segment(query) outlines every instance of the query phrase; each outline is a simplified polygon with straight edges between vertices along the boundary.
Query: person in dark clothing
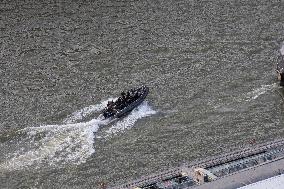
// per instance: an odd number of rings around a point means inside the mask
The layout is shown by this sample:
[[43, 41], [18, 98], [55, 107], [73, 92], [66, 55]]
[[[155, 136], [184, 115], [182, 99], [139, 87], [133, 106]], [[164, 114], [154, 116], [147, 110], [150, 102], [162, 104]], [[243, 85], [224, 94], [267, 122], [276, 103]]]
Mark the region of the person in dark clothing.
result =
[[124, 98], [126, 97], [126, 93], [124, 91], [121, 93], [121, 97]]
[[134, 99], [138, 99], [139, 95], [139, 92], [137, 90], [134, 95]]
[[115, 105], [121, 104], [122, 100], [122, 99], [123, 98], [119, 97], [116, 102], [115, 104], [117, 104]]
[[113, 99], [112, 101], [108, 101], [107, 107], [112, 107], [114, 104]]

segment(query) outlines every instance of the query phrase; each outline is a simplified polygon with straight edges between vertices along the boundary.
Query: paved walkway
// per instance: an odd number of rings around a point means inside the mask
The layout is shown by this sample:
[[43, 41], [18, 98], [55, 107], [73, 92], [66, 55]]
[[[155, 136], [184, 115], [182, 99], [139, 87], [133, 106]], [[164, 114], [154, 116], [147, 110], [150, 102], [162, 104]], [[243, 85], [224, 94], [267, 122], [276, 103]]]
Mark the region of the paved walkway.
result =
[[235, 174], [225, 176], [215, 181], [203, 184], [203, 185], [192, 187], [190, 188], [199, 189], [234, 189], [247, 185], [266, 179], [277, 175], [284, 170], [284, 158], [281, 158], [265, 164], [261, 164], [255, 167], [235, 173]]
[[284, 181], [284, 174], [282, 174], [277, 176], [276, 176], [260, 181], [256, 183], [251, 184], [237, 189], [283, 189]]

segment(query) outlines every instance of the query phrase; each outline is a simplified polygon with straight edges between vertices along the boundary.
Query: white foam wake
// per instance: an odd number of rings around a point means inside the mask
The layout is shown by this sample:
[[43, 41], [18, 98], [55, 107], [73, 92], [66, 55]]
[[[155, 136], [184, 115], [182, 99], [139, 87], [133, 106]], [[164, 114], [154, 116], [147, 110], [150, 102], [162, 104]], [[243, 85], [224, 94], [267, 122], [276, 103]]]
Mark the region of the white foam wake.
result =
[[[37, 127], [28, 127], [20, 131], [19, 136], [23, 136], [24, 138], [20, 137], [13, 141], [15, 144], [12, 149], [17, 149], [6, 156], [5, 160], [0, 163], [0, 171], [8, 170], [17, 170], [27, 168], [31, 166], [34, 168], [40, 168], [44, 166], [54, 166], [58, 167], [63, 166], [66, 164], [80, 164], [85, 162], [95, 151], [94, 147], [95, 135], [101, 126], [105, 126], [109, 124], [110, 120], [93, 119], [87, 122], [77, 123], [71, 123], [60, 125], [45, 125]], [[130, 113], [131, 114], [119, 121], [113, 126], [106, 131], [108, 135], [123, 131], [132, 127], [138, 119], [156, 113], [145, 101], [137, 108]], [[87, 107], [72, 114], [67, 122], [81, 119], [80, 115], [86, 115], [91, 112], [99, 110], [107, 103], [108, 100], [96, 105]]]
[[[33, 149], [30, 149], [26, 152], [22, 152], [20, 150], [13, 154], [11, 159], [10, 159], [0, 166], [10, 170], [13, 169], [21, 169], [33, 165], [37, 168], [44, 165], [55, 166], [59, 166], [67, 163], [78, 164], [84, 163], [89, 156], [94, 153], [93, 143], [94, 141], [94, 135], [93, 133], [98, 131], [100, 125], [106, 124], [98, 119], [94, 119], [90, 121], [85, 123], [70, 124], [64, 125], [49, 125], [37, 127], [30, 127], [21, 131], [26, 133], [29, 138], [30, 138], [30, 142], [37, 148]], [[41, 135], [44, 135], [39, 139], [37, 138]]]
[[[15, 140], [15, 146], [12, 146], [17, 150], [13, 153], [7, 155], [7, 160], [0, 164], [0, 170], [17, 170], [33, 165], [36, 169], [45, 165], [50, 166], [60, 166], [68, 163], [75, 164], [80, 164], [85, 162], [89, 156], [95, 152], [94, 145], [94, 135], [98, 130], [100, 126], [108, 124], [108, 120], [91, 119], [90, 121], [81, 123], [72, 123], [60, 125], [45, 125], [37, 127], [28, 127], [20, 131], [21, 135], [26, 136], [18, 141]], [[108, 101], [104, 101], [97, 105], [92, 106], [82, 109], [84, 110], [75, 112], [69, 121], [79, 119], [79, 112], [84, 112], [85, 115], [93, 111], [99, 110]], [[20, 143], [24, 143], [25, 148], [17, 148], [23, 145]]]
[[260, 95], [264, 94], [269, 91], [278, 87], [277, 83], [274, 83], [270, 85], [263, 85], [259, 88], [256, 89], [248, 93], [247, 93], [246, 97], [246, 101], [249, 101], [257, 99]]
[[67, 124], [72, 123], [74, 123], [81, 120], [85, 117], [93, 113], [95, 113], [103, 110], [104, 107], [106, 107], [108, 101], [114, 100], [115, 102], [116, 98], [109, 98], [108, 100], [104, 101], [103, 100], [100, 104], [94, 105], [92, 105], [84, 108], [73, 113], [65, 119], [64, 119], [63, 123]]
[[132, 128], [137, 120], [150, 115], [156, 114], [156, 111], [151, 108], [145, 100], [141, 105], [132, 111], [128, 116], [123, 119], [119, 121], [107, 130], [105, 135], [104, 136], [104, 137], [108, 137], [115, 134], [120, 133], [128, 129]]

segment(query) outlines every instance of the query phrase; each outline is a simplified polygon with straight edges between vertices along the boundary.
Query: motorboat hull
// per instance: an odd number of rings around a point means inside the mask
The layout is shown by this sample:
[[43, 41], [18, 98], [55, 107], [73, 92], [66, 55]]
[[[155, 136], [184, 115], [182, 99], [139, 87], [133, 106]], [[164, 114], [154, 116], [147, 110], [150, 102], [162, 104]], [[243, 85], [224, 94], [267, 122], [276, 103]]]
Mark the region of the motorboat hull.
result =
[[134, 101], [132, 102], [122, 109], [113, 114], [107, 114], [106, 111], [103, 111], [103, 115], [105, 119], [110, 118], [120, 118], [126, 115], [131, 112], [134, 108], [138, 107], [145, 99], [147, 96], [149, 92], [149, 88], [145, 86], [143, 86], [135, 90], [135, 92], [140, 92], [140, 96]]

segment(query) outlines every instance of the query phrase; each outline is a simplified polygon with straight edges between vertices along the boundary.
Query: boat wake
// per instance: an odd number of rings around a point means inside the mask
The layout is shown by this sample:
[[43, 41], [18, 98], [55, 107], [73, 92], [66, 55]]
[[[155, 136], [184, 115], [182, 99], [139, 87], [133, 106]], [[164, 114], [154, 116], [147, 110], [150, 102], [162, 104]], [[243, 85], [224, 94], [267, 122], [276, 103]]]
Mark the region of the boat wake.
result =
[[107, 102], [112, 100], [114, 101], [117, 99], [115, 98], [109, 98], [108, 100], [104, 101], [99, 104], [95, 105], [91, 105], [75, 112], [73, 113], [69, 116], [63, 120], [63, 123], [67, 124], [72, 123], [77, 123], [75, 122], [81, 121], [86, 117], [94, 113], [96, 113], [101, 111], [107, 106]]
[[[265, 94], [265, 93], [274, 89], [281, 88], [278, 83], [274, 83], [270, 85], [263, 85], [259, 88], [256, 89], [246, 94], [246, 101], [249, 101], [257, 99], [257, 98], [263, 94]], [[284, 57], [284, 42], [283, 42], [279, 51], [280, 51], [281, 55], [283, 55]]]
[[121, 133], [128, 129], [132, 128], [137, 120], [150, 115], [156, 114], [157, 112], [150, 107], [147, 102], [144, 101], [141, 105], [134, 109], [126, 118], [121, 120], [117, 122], [103, 133], [100, 137], [106, 138], [111, 136], [116, 135], [119, 133]]
[[[15, 151], [9, 149], [9, 153], [0, 162], [0, 170], [3, 171], [18, 170], [28, 168], [28, 167], [39, 168], [46, 166], [60, 167], [66, 164], [73, 164], [77, 165], [83, 163], [95, 152], [94, 145], [95, 139], [97, 134], [100, 133], [100, 127], [110, 124], [110, 119], [102, 120], [98, 118], [85, 122], [77, 123], [73, 123], [83, 119], [83, 117], [96, 112], [100, 112], [109, 99], [96, 105], [87, 107], [81, 110], [75, 112], [70, 116], [64, 120], [65, 124], [59, 125], [45, 125], [37, 127], [29, 127], [18, 131], [18, 136], [7, 144]], [[148, 104], [145, 102], [134, 110], [129, 115], [112, 126], [106, 132], [108, 135], [119, 132], [132, 127], [138, 119], [155, 113]]]
[[270, 85], [262, 85], [261, 87], [254, 90], [246, 94], [246, 101], [249, 101], [257, 99], [257, 98], [263, 94], [267, 93], [266, 92], [270, 91], [279, 87], [277, 84], [278, 83], [274, 83]]

